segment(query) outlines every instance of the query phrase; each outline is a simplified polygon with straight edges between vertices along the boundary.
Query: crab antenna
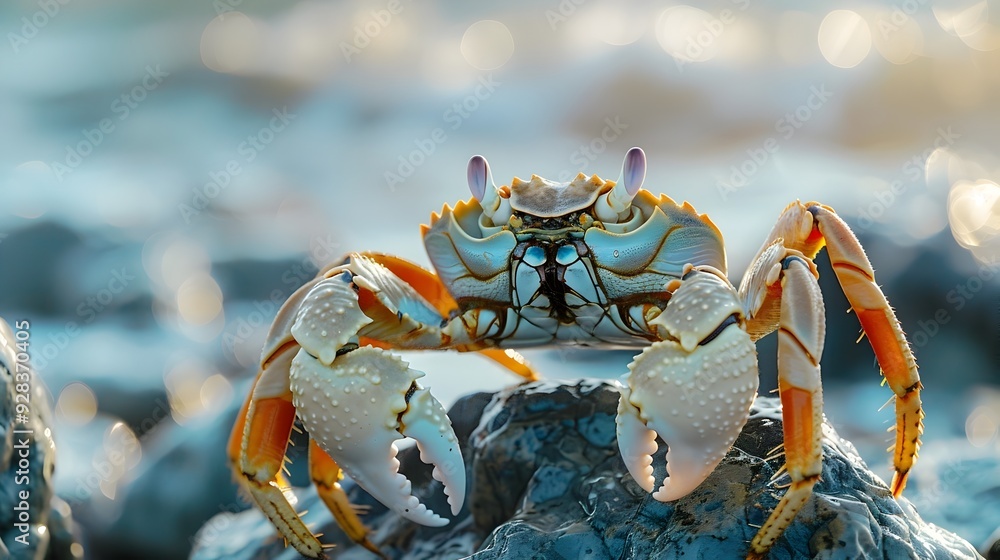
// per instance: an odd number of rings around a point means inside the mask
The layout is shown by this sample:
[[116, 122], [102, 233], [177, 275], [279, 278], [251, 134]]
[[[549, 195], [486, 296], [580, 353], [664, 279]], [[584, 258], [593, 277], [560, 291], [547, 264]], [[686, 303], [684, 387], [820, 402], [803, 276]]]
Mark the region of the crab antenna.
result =
[[467, 172], [468, 184], [473, 197], [480, 202], [486, 216], [491, 217], [495, 212], [499, 203], [499, 197], [488, 162], [482, 155], [474, 155], [469, 162]]
[[602, 221], [613, 222], [617, 221], [619, 215], [624, 213], [630, 205], [632, 200], [642, 186], [646, 171], [646, 158], [642, 149], [638, 147], [633, 147], [627, 153], [624, 160], [622, 171], [618, 181], [613, 189], [597, 201], [596, 208], [598, 216]]

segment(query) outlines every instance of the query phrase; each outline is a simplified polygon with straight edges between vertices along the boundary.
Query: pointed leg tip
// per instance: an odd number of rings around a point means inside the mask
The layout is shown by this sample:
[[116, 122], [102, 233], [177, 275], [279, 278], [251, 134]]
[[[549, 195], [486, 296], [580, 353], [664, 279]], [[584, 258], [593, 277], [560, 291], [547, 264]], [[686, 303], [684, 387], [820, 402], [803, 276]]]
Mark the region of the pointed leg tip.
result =
[[898, 499], [902, 494], [907, 482], [909, 471], [895, 471], [890, 487], [893, 497]]

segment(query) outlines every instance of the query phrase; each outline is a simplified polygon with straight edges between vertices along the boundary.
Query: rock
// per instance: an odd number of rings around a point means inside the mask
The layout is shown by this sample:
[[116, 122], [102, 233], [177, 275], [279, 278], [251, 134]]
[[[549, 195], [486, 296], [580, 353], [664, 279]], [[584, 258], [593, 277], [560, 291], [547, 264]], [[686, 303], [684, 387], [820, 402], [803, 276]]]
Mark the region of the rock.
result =
[[[83, 550], [74, 537], [75, 528], [67, 504], [54, 495], [52, 479], [55, 462], [55, 453], [47, 391], [25, 359], [17, 359], [30, 353], [30, 329], [18, 330], [27, 334], [18, 339], [7, 323], [0, 317], [0, 558], [10, 558], [38, 560], [67, 560], [83, 557]], [[17, 347], [19, 341], [27, 346]]]
[[0, 263], [18, 263], [20, 274], [6, 275], [0, 280], [0, 309], [31, 310], [33, 314], [75, 316], [77, 303], [73, 298], [64, 296], [68, 286], [74, 283], [65, 281], [67, 277], [74, 277], [66, 267], [67, 261], [74, 254], [82, 251], [86, 245], [80, 234], [65, 225], [45, 220], [38, 222], [29, 222], [22, 228], [6, 234], [0, 247]]
[[[988, 540], [988, 546], [984, 552], [985, 560], [1000, 560], [1000, 527], [998, 527]], [[993, 543], [990, 546], [989, 543]]]
[[131, 475], [116, 486], [114, 501], [90, 500], [79, 505], [78, 510], [88, 516], [81, 524], [85, 526], [89, 548], [96, 558], [167, 560], [188, 557], [196, 533], [208, 519], [221, 512], [238, 512], [253, 506], [238, 495], [238, 488], [226, 459], [228, 436], [242, 401], [240, 397], [248, 388], [240, 387], [229, 406], [215, 415], [195, 418], [181, 426], [167, 419], [142, 438], [142, 460]]
[[[465, 507], [446, 528], [426, 528], [401, 520], [352, 484], [345, 485], [353, 502], [369, 509], [364, 519], [373, 529], [372, 539], [390, 558], [433, 559], [468, 557], [481, 560], [499, 558], [744, 558], [749, 540], [777, 502], [777, 486], [788, 478], [771, 479], [781, 460], [763, 461], [783, 437], [775, 398], [757, 398], [752, 417], [720, 467], [691, 494], [674, 503], [660, 503], [641, 490], [625, 470], [617, 448], [614, 419], [619, 395], [612, 384], [601, 381], [580, 381], [575, 383], [535, 382], [497, 393], [487, 404], [483, 393], [461, 400], [450, 412], [464, 450], [469, 478], [469, 495]], [[900, 558], [973, 559], [981, 557], [968, 542], [922, 519], [906, 499], [894, 500], [884, 482], [869, 470], [853, 448], [828, 425], [824, 427], [824, 471], [813, 496], [772, 550], [770, 558]], [[192, 560], [298, 558], [257, 510], [215, 517], [201, 530]], [[309, 510], [304, 519], [328, 543], [336, 544], [337, 558], [372, 558], [371, 554], [351, 544], [333, 522], [312, 488], [297, 488], [298, 510]], [[414, 483], [415, 492], [434, 511], [447, 512], [440, 484], [430, 478], [430, 468], [420, 463], [414, 447], [400, 453], [401, 468]], [[654, 457], [657, 479], [665, 476], [665, 444]]]

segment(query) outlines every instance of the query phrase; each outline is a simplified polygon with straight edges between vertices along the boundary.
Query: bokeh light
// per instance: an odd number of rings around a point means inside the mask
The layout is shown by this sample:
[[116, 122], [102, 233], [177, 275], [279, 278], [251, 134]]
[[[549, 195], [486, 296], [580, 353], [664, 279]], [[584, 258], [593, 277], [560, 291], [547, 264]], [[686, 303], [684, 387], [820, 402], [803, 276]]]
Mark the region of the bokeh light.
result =
[[222, 374], [213, 374], [205, 379], [200, 389], [201, 406], [208, 411], [216, 411], [224, 409], [232, 400], [234, 393], [232, 385]]
[[56, 404], [55, 412], [58, 418], [71, 424], [80, 425], [89, 423], [97, 415], [98, 405], [95, 394], [86, 384], [79, 382], [74, 382], [65, 386], [59, 394]]
[[198, 326], [206, 325], [216, 320], [223, 311], [223, 301], [222, 290], [214, 279], [208, 273], [200, 273], [191, 276], [177, 289], [176, 302], [178, 311], [181, 319], [191, 325]]
[[983, 179], [976, 181], [959, 181], [954, 184], [948, 198], [948, 213], [952, 233], [959, 244], [969, 249], [982, 260], [991, 264], [1000, 256], [1000, 185], [992, 181]]
[[853, 68], [862, 62], [868, 55], [871, 49], [872, 39], [870, 28], [864, 18], [856, 12], [849, 10], [835, 10], [827, 14], [820, 25], [818, 36], [818, 41], [821, 53], [830, 64], [840, 68]]
[[706, 11], [687, 5], [669, 7], [661, 13], [656, 24], [656, 37], [662, 48], [675, 59], [686, 62], [704, 62], [712, 59], [718, 52], [717, 38], [723, 33], [723, 23]]
[[186, 236], [165, 233], [161, 233], [150, 237], [143, 246], [142, 254], [143, 266], [148, 276], [154, 284], [174, 291], [190, 278], [198, 274], [205, 274], [209, 271], [211, 262], [209, 256], [201, 244]]
[[203, 31], [201, 38], [201, 58], [206, 67], [217, 72], [234, 73], [249, 68], [260, 55], [258, 48], [260, 41], [257, 25], [250, 17], [240, 11], [229, 11], [218, 16], [210, 21]]
[[121, 422], [116, 422], [106, 430], [103, 440], [103, 444], [95, 453], [93, 460], [94, 469], [103, 474], [98, 485], [102, 494], [110, 500], [115, 500], [120, 483], [129, 471], [138, 465], [142, 456], [142, 450], [140, 442], [135, 434], [128, 426]]
[[970, 443], [977, 447], [984, 447], [993, 443], [996, 439], [997, 435], [1000, 430], [1000, 411], [996, 407], [984, 405], [980, 405], [973, 410], [967, 418], [965, 428], [967, 437]]
[[[179, 424], [183, 424], [203, 413], [206, 409], [203, 397], [203, 388], [207, 379], [215, 374], [210, 367], [199, 360], [192, 358], [185, 358], [168, 368], [164, 376], [164, 382], [166, 387], [173, 420]], [[210, 396], [218, 387], [210, 386], [207, 392]]]
[[946, 3], [937, 3], [931, 6], [931, 10], [940, 27], [946, 32], [959, 37], [967, 37], [975, 34], [984, 28], [987, 24], [989, 12], [989, 6], [986, 0], [956, 0]]
[[902, 20], [894, 16], [893, 12], [882, 12], [877, 16], [873, 25], [874, 30], [872, 34], [875, 47], [886, 60], [894, 64], [906, 64], [916, 59], [924, 49], [924, 38], [922, 29], [913, 17], [908, 17]]
[[500, 68], [510, 59], [514, 52], [514, 40], [507, 26], [496, 20], [482, 20], [471, 25], [463, 35], [460, 46], [462, 54], [467, 62], [477, 69], [487, 71]]

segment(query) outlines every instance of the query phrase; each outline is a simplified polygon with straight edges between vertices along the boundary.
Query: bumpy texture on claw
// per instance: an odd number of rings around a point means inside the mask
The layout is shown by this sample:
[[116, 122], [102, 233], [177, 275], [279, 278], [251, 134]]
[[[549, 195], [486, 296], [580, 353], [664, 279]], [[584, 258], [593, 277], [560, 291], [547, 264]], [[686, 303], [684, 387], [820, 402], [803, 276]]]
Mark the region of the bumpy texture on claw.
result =
[[[677, 342], [665, 341], [655, 344], [641, 354], [630, 366], [629, 383], [631, 390], [623, 393], [619, 408], [618, 433], [619, 444], [629, 472], [644, 489], [651, 490], [654, 484], [650, 455], [657, 449], [653, 437], [657, 434], [670, 446], [666, 456], [668, 476], [653, 497], [661, 501], [672, 501], [687, 495], [706, 479], [726, 455], [744, 425], [757, 388], [757, 369], [753, 346], [745, 332], [735, 326], [726, 329], [708, 345], [687, 353]], [[645, 431], [640, 429], [639, 422], [645, 425]]]
[[372, 322], [360, 309], [357, 296], [350, 284], [349, 273], [345, 272], [318, 282], [308, 293], [298, 311], [290, 331], [296, 342], [323, 363], [329, 365], [335, 360], [337, 351], [355, 336], [361, 327]]
[[363, 347], [336, 358], [332, 365], [326, 365], [303, 350], [293, 360], [291, 370], [291, 389], [299, 417], [313, 438], [347, 474], [379, 501], [414, 522], [431, 526], [444, 526], [449, 522], [427, 508], [410, 492], [411, 482], [398, 471], [395, 441], [407, 435], [417, 440], [422, 456], [435, 465], [434, 476], [443, 483], [453, 511], [457, 512], [463, 504], [465, 493], [465, 475], [460, 448], [443, 407], [414, 381], [425, 374], [411, 369], [398, 357], [378, 348]]
[[619, 405], [618, 440], [627, 468], [642, 487], [651, 490], [654, 483], [650, 455], [656, 448], [653, 438], [658, 434], [670, 447], [666, 456], [668, 477], [653, 497], [662, 501], [675, 500], [688, 494], [709, 476], [731, 447], [745, 422], [758, 385], [755, 347], [740, 323], [741, 311], [735, 290], [722, 273], [713, 267], [687, 265], [664, 311], [650, 322], [664, 339], [647, 348], [629, 365], [628, 386]]

